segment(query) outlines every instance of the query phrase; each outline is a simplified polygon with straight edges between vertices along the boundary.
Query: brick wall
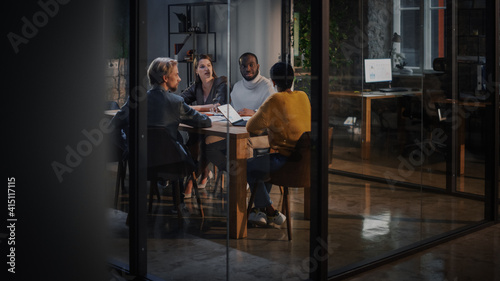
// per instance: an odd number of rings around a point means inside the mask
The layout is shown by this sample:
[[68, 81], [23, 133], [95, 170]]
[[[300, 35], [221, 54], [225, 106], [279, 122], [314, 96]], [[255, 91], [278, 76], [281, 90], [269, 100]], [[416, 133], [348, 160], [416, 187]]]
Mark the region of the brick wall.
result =
[[123, 58], [119, 59], [112, 59], [108, 60], [106, 72], [106, 99], [109, 101], [116, 101], [120, 107], [125, 103], [129, 94], [128, 74], [128, 60]]

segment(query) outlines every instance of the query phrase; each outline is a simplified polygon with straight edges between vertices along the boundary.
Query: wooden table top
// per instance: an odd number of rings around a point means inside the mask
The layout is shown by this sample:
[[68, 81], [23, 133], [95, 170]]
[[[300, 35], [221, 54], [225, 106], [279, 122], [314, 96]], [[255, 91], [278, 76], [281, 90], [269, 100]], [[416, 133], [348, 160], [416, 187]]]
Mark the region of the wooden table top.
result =
[[328, 93], [332, 96], [339, 96], [360, 97], [370, 99], [377, 99], [392, 98], [399, 97], [407, 95], [417, 95], [421, 94], [421, 91], [416, 91], [394, 92], [384, 92], [374, 91], [370, 92], [350, 91], [335, 91]]
[[[242, 138], [247, 138], [250, 136], [246, 129], [246, 127], [242, 126], [234, 126], [230, 124], [226, 119], [221, 121], [213, 121], [211, 127], [205, 128], [194, 128], [188, 125], [183, 124], [179, 124], [179, 130], [187, 131], [192, 132], [196, 132], [202, 134], [212, 135], [222, 137], [226, 137], [229, 132], [230, 137], [239, 139]], [[209, 117], [213, 120], [220, 120], [220, 118], [216, 118], [219, 116]]]

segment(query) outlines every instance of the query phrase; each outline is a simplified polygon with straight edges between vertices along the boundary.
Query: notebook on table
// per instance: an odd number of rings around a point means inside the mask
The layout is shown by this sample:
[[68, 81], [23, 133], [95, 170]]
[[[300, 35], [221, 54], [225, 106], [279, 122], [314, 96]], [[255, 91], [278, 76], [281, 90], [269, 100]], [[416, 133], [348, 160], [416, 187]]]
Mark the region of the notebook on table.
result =
[[246, 126], [247, 120], [244, 120], [230, 104], [227, 104], [218, 106], [219, 110], [227, 120], [234, 126]]

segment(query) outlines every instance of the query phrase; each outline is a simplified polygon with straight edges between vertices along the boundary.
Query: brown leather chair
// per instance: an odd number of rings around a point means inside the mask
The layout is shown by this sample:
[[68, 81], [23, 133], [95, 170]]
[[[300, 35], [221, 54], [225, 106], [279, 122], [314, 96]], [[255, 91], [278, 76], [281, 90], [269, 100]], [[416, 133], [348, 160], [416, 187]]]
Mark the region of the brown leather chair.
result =
[[[283, 187], [283, 199], [282, 212], [287, 218], [286, 223], [287, 225], [288, 239], [292, 241], [291, 222], [291, 217], [289, 201], [289, 196], [288, 187], [296, 187], [305, 188], [304, 193], [304, 209], [309, 214], [310, 194], [310, 173], [311, 153], [310, 149], [311, 145], [311, 137], [310, 132], [304, 132], [297, 142], [295, 149], [292, 153], [283, 167], [270, 175], [270, 183]], [[254, 199], [254, 193], [252, 193], [250, 200], [247, 214], [250, 214]]]

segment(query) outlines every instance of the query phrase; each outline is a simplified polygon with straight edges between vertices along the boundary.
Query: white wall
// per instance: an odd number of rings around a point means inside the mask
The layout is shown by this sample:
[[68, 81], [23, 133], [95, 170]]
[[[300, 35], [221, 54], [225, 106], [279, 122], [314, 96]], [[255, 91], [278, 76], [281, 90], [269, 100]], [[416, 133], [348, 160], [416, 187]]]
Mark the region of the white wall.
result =
[[154, 0], [149, 0], [148, 3], [147, 19], [148, 37], [147, 47], [148, 49], [148, 65], [155, 57], [163, 57], [168, 56], [168, 15], [167, 17], [168, 9], [168, 5], [170, 1]]
[[231, 79], [233, 84], [242, 78], [239, 72], [238, 61], [239, 56], [246, 52], [251, 52], [257, 55], [259, 61], [261, 74], [266, 77], [269, 77], [269, 70], [274, 63], [278, 62], [281, 49], [281, 0], [238, 0], [232, 7], [231, 29], [232, 37], [231, 48], [232, 46], [232, 65], [232, 77]]
[[[232, 0], [230, 6], [231, 20], [230, 25], [231, 35], [231, 85], [242, 79], [239, 72], [238, 61], [239, 56], [245, 52], [255, 53], [259, 59], [261, 74], [269, 78], [269, 68], [278, 60], [281, 46], [280, 37], [281, 25], [281, 0]], [[173, 4], [195, 3], [204, 1], [181, 1], [149, 0], [148, 5], [148, 63], [158, 56], [168, 56], [168, 5]], [[227, 27], [227, 5], [216, 5], [211, 11], [211, 27], [217, 34], [216, 51], [217, 55], [214, 69], [219, 76], [228, 76], [227, 61], [227, 40], [228, 36]], [[186, 64], [180, 64], [179, 69], [182, 80], [179, 89], [181, 90], [186, 88], [187, 75]]]

